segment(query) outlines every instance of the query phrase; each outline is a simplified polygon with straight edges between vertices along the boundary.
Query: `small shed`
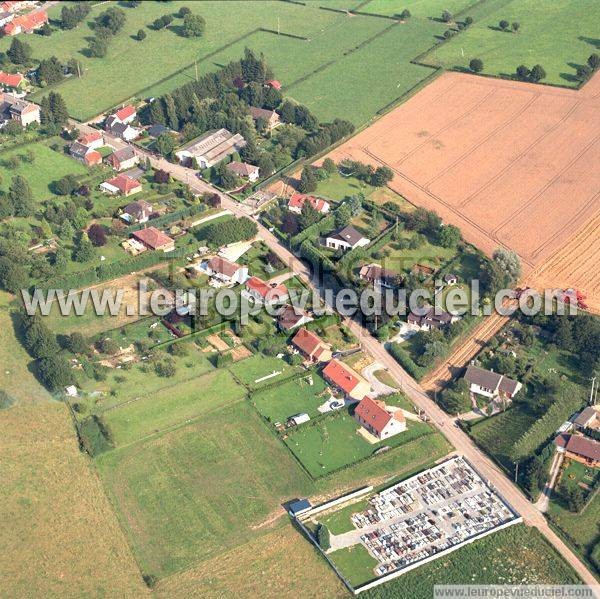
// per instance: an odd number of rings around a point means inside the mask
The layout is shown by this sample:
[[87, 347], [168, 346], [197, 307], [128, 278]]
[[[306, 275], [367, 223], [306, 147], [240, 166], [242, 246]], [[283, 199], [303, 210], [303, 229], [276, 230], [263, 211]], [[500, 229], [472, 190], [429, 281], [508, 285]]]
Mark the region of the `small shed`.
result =
[[449, 273], [444, 276], [444, 282], [448, 285], [453, 286], [451, 285], [456, 285], [458, 282], [458, 276], [452, 273]]
[[310, 420], [310, 418], [308, 414], [304, 413], [300, 413], [295, 415], [288, 418], [288, 424], [291, 425], [297, 426]]
[[288, 506], [288, 512], [291, 517], [296, 517], [312, 509], [311, 503], [306, 499], [299, 499], [291, 502]]

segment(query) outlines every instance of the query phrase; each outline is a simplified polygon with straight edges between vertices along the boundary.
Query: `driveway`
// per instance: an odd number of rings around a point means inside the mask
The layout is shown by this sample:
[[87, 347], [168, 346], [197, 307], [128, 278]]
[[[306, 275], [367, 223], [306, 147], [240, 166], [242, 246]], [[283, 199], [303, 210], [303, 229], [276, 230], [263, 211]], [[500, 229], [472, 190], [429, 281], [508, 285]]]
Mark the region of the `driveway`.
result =
[[393, 394], [397, 392], [396, 388], [387, 385], [378, 380], [374, 373], [377, 371], [386, 369], [379, 362], [374, 362], [362, 370], [362, 375], [370, 384], [373, 391], [372, 393], [375, 397]]

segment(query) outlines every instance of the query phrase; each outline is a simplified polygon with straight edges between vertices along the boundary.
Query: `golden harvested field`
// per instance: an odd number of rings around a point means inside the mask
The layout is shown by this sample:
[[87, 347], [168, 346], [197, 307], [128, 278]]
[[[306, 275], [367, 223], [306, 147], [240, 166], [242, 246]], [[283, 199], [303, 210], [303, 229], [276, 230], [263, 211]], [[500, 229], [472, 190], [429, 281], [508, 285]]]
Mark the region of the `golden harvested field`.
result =
[[187, 597], [218, 598], [239, 596], [248, 597], [277, 598], [291, 597], [314, 598], [326, 597], [330, 599], [349, 596], [347, 592], [332, 570], [305, 539], [288, 523], [272, 532], [181, 573], [172, 576], [159, 583], [156, 594], [160, 597]]
[[[526, 274], [541, 265], [577, 235], [600, 211], [600, 172], [597, 166], [600, 155], [600, 122], [597, 117], [600, 100], [600, 74], [578, 91], [446, 72], [410, 99], [334, 150], [329, 156], [337, 162], [345, 158], [391, 167], [395, 176], [388, 186], [417, 205], [434, 210], [447, 221], [460, 227], [466, 239], [490, 254], [499, 246], [510, 247], [521, 256]], [[594, 262], [588, 262], [582, 280], [594, 272]], [[580, 261], [567, 264], [572, 268]]]

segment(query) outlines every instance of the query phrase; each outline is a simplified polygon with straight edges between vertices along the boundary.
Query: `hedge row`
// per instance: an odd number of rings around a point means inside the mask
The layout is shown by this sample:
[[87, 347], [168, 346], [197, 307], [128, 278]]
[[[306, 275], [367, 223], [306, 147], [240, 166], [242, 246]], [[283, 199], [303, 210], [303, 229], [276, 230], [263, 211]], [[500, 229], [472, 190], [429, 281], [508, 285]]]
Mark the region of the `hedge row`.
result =
[[400, 344], [394, 342], [389, 344], [388, 351], [392, 356], [407, 372], [407, 373], [418, 381], [425, 375], [426, 369], [416, 364], [406, 350], [402, 348]]
[[117, 262], [112, 262], [89, 268], [85, 270], [60, 277], [56, 277], [48, 280], [38, 286], [45, 289], [78, 289], [148, 268], [157, 264], [163, 260], [168, 259], [168, 255], [158, 251], [147, 251], [139, 255], [131, 257]]
[[207, 210], [207, 206], [203, 204], [192, 205], [192, 206], [168, 213], [153, 219], [147, 223], [137, 223], [129, 226], [126, 230], [128, 232], [133, 232], [139, 230], [148, 226], [148, 224], [157, 227], [161, 227], [197, 214]]

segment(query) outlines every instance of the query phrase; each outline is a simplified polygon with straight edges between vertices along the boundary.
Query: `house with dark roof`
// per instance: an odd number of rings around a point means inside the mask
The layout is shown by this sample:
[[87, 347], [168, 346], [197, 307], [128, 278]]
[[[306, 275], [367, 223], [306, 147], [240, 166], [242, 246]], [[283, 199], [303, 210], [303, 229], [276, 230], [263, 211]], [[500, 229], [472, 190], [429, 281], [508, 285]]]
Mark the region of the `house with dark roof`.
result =
[[465, 380], [469, 383], [470, 392], [489, 398], [502, 397], [502, 398], [511, 399], [517, 394], [522, 387], [521, 383], [498, 373], [478, 367], [473, 365], [469, 365], [464, 376]]
[[124, 207], [120, 216], [121, 219], [130, 224], [147, 222], [154, 211], [152, 205], [145, 200], [138, 200], [128, 204]]
[[151, 226], [146, 228], [135, 231], [131, 234], [135, 239], [140, 242], [148, 249], [153, 250], [157, 250], [165, 252], [169, 252], [175, 250], [175, 243], [173, 239], [155, 227]]
[[285, 332], [288, 332], [300, 326], [302, 326], [314, 320], [306, 311], [300, 310], [297, 311], [292, 305], [288, 304], [282, 307], [277, 316], [277, 322], [279, 329]]
[[594, 440], [584, 436], [562, 433], [555, 438], [555, 444], [558, 452], [563, 454], [567, 457], [593, 468], [600, 468], [600, 442]]
[[372, 264], [363, 265], [359, 272], [359, 278], [371, 284], [375, 288], [382, 287], [390, 289], [394, 288], [398, 283], [399, 278], [397, 274], [376, 264], [372, 263]]
[[252, 182], [256, 181], [259, 177], [259, 167], [243, 162], [233, 161], [226, 165], [226, 169], [238, 176]]
[[280, 117], [278, 113], [273, 110], [270, 110], [257, 107], [250, 107], [249, 110], [252, 118], [256, 123], [259, 119], [265, 121], [267, 130], [269, 131], [273, 129], [280, 124]]
[[141, 130], [117, 119], [113, 114], [107, 120], [105, 124], [105, 130], [112, 135], [120, 138], [126, 141], [132, 141], [138, 138], [141, 134]]
[[366, 396], [371, 390], [368, 382], [348, 365], [336, 359], [332, 359], [325, 367], [322, 374], [327, 381], [333, 386], [341, 391], [348, 397], [356, 400], [360, 400]]
[[314, 363], [321, 362], [326, 362], [332, 359], [331, 345], [323, 341], [319, 336], [305, 328], [301, 328], [295, 335], [292, 340], [292, 345], [302, 353], [307, 360]]
[[592, 429], [600, 428], [600, 412], [598, 407], [594, 406], [588, 406], [583, 409], [573, 421], [575, 428], [579, 430]]
[[105, 160], [116, 170], [120, 170], [132, 168], [139, 163], [139, 156], [137, 156], [134, 150], [131, 146], [127, 146], [115, 151]]
[[329, 202], [321, 198], [306, 194], [298, 193], [293, 193], [288, 202], [288, 210], [297, 214], [301, 214], [304, 204], [308, 203], [313, 209], [322, 214], [328, 213], [331, 207]]
[[345, 251], [359, 247], [363, 247], [369, 244], [370, 240], [364, 236], [352, 226], [350, 225], [329, 233], [325, 238], [325, 246], [333, 249]]
[[40, 122], [40, 108], [38, 105], [8, 93], [0, 93], [0, 120], [16, 120], [21, 126], [25, 127], [35, 122]]
[[389, 438], [406, 430], [406, 420], [401, 409], [392, 410], [386, 406], [384, 401], [373, 399], [366, 395], [358, 404], [355, 409], [354, 417], [357, 422], [372, 435], [380, 441]]
[[436, 312], [435, 307], [429, 307], [427, 311], [423, 314], [418, 314], [411, 311], [407, 317], [407, 322], [412, 325], [418, 327], [422, 330], [428, 331], [434, 329], [441, 329], [454, 321], [457, 317], [452, 316], [452, 314], [441, 310]]
[[147, 128], [147, 132], [150, 137], [157, 138], [164, 133], [169, 133], [171, 130], [163, 124], [157, 123], [159, 124], [154, 124]]
[[70, 145], [69, 152], [71, 157], [89, 166], [97, 165], [102, 163], [102, 155], [95, 149], [79, 141], [75, 141]]

